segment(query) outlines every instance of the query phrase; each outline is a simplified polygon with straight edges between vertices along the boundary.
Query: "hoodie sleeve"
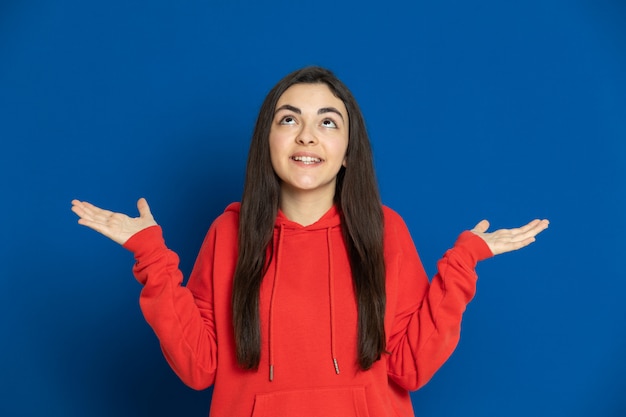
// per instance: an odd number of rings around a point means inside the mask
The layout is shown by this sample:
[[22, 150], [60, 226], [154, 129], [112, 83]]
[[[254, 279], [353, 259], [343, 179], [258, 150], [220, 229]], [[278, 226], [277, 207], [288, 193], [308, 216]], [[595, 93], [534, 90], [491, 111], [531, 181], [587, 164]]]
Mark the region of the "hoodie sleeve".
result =
[[[136, 261], [133, 271], [136, 278], [143, 286], [140, 297], [140, 306], [146, 320], [157, 335], [164, 355], [171, 367], [184, 383], [195, 389], [203, 389], [213, 384], [215, 376], [217, 358], [215, 328], [211, 298], [211, 279], [205, 280], [203, 299], [197, 299], [190, 290], [182, 285], [183, 277], [179, 267], [179, 259], [177, 254], [167, 248], [159, 226], [153, 226], [138, 233], [130, 238], [124, 246], [133, 253]], [[214, 232], [212, 228], [205, 238], [198, 260], [203, 259], [202, 255], [212, 251]], [[197, 261], [190, 280], [211, 268], [206, 263]]]
[[406, 225], [398, 215], [394, 213], [395, 221], [391, 222], [386, 244], [389, 248], [387, 264], [388, 272], [395, 276], [388, 277], [394, 282], [392, 295], [388, 293], [388, 302], [393, 303], [392, 313], [393, 319], [388, 339], [387, 351], [389, 352], [388, 373], [391, 379], [407, 390], [415, 390], [426, 384], [449, 357], [457, 346], [460, 336], [461, 319], [467, 305], [475, 294], [477, 276], [475, 270], [477, 262], [493, 255], [485, 242], [478, 236], [468, 231], [462, 233], [453, 247], [447, 251], [437, 265], [438, 271], [430, 283], [422, 265]]

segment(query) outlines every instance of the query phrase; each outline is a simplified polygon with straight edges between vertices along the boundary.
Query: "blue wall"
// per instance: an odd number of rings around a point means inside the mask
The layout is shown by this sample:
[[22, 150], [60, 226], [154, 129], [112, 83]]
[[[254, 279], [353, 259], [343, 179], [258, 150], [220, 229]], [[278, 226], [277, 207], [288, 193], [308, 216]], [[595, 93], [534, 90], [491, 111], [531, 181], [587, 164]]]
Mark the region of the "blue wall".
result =
[[132, 255], [90, 230], [78, 226], [69, 206], [74, 197], [133, 214], [137, 197], [147, 197], [171, 247], [181, 255], [183, 272], [189, 272], [206, 229], [227, 203], [239, 199], [248, 142], [258, 107], [269, 88], [287, 72], [310, 63], [330, 67], [350, 86], [362, 106], [372, 137], [383, 200], [405, 217], [429, 274], [459, 232], [488, 217], [495, 228], [516, 226], [535, 217], [549, 217], [552, 227], [530, 248], [481, 263], [478, 293], [465, 318], [461, 343], [453, 356], [427, 386], [412, 395], [417, 416], [626, 416], [626, 324], [624, 259], [626, 220], [626, 4], [616, 0], [503, 2], [499, 1], [381, 2], [369, 6], [357, 1], [320, 2], [185, 2], [6, 0], [0, 4], [0, 231], [0, 359], [0, 416], [206, 416], [211, 391], [196, 392], [185, 387], [166, 366], [153, 333], [143, 321], [137, 301], [140, 288], [131, 275]]

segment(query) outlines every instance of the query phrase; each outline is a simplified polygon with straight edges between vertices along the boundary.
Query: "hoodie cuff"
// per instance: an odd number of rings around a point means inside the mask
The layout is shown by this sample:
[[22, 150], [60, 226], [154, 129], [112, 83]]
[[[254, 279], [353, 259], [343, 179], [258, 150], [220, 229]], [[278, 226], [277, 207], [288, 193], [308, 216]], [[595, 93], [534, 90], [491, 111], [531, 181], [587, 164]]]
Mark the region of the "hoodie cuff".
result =
[[460, 234], [454, 246], [456, 249], [460, 249], [463, 253], [467, 255], [474, 266], [480, 261], [487, 259], [494, 256], [486, 242], [482, 238], [470, 231], [465, 231]]
[[156, 249], [166, 248], [161, 227], [157, 225], [154, 225], [140, 231], [131, 236], [123, 245], [124, 248], [132, 252], [137, 260], [151, 253]]

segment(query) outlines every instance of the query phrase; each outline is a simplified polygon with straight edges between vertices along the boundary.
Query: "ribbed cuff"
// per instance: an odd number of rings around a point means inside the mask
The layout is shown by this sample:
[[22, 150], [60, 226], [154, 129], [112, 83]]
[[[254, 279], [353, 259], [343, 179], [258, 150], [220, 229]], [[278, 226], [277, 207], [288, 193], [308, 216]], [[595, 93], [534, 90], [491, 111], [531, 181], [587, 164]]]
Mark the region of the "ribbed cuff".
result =
[[137, 259], [151, 252], [156, 248], [161, 248], [165, 247], [165, 243], [162, 232], [162, 228], [158, 225], [154, 225], [140, 231], [131, 236], [123, 246], [126, 249], [132, 252]]
[[470, 231], [465, 231], [460, 234], [454, 246], [454, 247], [462, 250], [468, 254], [474, 266], [480, 261], [487, 259], [494, 256], [486, 242], [482, 238]]

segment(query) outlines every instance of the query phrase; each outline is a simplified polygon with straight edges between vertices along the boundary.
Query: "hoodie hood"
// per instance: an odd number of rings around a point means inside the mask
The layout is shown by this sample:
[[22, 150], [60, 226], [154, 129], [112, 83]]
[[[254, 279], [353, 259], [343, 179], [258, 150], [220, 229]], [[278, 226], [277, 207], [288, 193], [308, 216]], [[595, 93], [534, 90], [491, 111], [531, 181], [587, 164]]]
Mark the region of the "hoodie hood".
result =
[[297, 230], [305, 230], [310, 231], [326, 229], [336, 227], [340, 227], [341, 220], [338, 208], [334, 204], [322, 217], [312, 224], [307, 226], [303, 226], [288, 219], [279, 208], [275, 224], [275, 228], [280, 228], [282, 227], [286, 229]]
[[[336, 205], [333, 205], [319, 220], [312, 224], [307, 226], [303, 226], [296, 222], [289, 220], [279, 208], [275, 224], [275, 228], [285, 227], [285, 229], [298, 230], [315, 230], [326, 229], [334, 227], [340, 227], [341, 221], [339, 210]], [[241, 203], [237, 202], [233, 202], [226, 207], [225, 212], [231, 212], [239, 214], [241, 207]]]

